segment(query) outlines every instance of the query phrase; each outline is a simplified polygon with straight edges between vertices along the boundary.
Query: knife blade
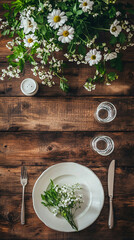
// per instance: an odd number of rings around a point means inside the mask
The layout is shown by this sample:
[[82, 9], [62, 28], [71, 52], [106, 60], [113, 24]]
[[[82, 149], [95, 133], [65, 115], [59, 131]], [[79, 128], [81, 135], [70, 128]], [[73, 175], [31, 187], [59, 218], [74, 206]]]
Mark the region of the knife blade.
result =
[[112, 229], [114, 224], [113, 209], [113, 197], [114, 183], [115, 167], [115, 160], [112, 160], [109, 166], [108, 171], [108, 187], [109, 203], [109, 216], [108, 223], [109, 229]]

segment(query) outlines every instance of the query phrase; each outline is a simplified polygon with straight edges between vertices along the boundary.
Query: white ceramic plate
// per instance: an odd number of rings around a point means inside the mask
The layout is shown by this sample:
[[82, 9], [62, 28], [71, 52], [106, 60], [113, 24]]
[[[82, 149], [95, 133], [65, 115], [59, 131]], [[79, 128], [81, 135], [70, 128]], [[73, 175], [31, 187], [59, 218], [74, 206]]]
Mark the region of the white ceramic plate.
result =
[[77, 210], [75, 214], [74, 219], [79, 231], [89, 226], [96, 220], [100, 213], [103, 206], [104, 200], [104, 193], [102, 185], [100, 181], [96, 175], [91, 170], [84, 166], [76, 163], [70, 162], [63, 162], [65, 163], [60, 163], [52, 166], [45, 170], [40, 176], [37, 180], [33, 188], [32, 199], [33, 197], [33, 206], [36, 213], [40, 220], [49, 227], [55, 230], [66, 232], [73, 232], [75, 231], [63, 217], [59, 217], [55, 216], [49, 211], [47, 207], [43, 206], [41, 203], [41, 194], [46, 191], [50, 183], [51, 178], [55, 184], [63, 185], [64, 184], [72, 184], [79, 183], [83, 189], [80, 190], [83, 195], [84, 201], [81, 206], [81, 208]]

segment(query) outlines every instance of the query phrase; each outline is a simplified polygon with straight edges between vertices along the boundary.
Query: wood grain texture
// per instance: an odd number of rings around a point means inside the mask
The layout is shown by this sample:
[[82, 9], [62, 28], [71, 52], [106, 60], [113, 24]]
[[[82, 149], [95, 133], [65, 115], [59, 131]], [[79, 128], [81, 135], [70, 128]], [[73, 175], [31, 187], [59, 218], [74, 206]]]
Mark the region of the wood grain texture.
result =
[[[37, 77], [33, 76], [30, 69], [30, 65], [26, 65], [26, 68], [24, 73], [22, 74], [20, 79], [14, 79], [10, 80], [0, 81], [0, 96], [24, 96], [20, 89], [20, 85], [22, 80], [28, 77], [31, 77], [35, 79], [39, 84], [39, 90], [37, 94], [37, 96], [45, 96], [43, 97], [52, 96], [83, 96], [104, 95], [113, 95], [117, 96], [124, 95], [133, 96], [134, 94], [134, 66], [133, 62], [127, 63], [129, 62], [124, 62], [124, 71], [119, 73], [119, 79], [113, 82], [111, 86], [107, 86], [104, 84], [99, 84], [96, 86], [96, 90], [94, 91], [89, 92], [85, 90], [83, 86], [87, 78], [94, 75], [94, 68], [90, 68], [90, 71], [88, 66], [83, 65], [77, 66], [79, 65], [69, 64], [69, 65], [67, 69], [65, 69], [65, 76], [69, 81], [70, 90], [68, 94], [64, 93], [59, 87], [59, 79], [55, 78], [55, 82], [57, 84], [51, 88], [45, 86], [41, 84], [41, 80]], [[0, 66], [0, 70], [7, 67], [7, 66], [6, 62], [4, 65], [4, 63]]]
[[9, 98], [5, 97], [0, 99], [0, 113], [1, 111], [0, 120], [0, 131], [20, 131], [24, 130], [39, 131], [126, 131], [130, 131], [134, 130], [134, 117], [134, 99], [132, 98], [121, 97], [121, 98], [108, 97], [107, 100], [112, 102], [116, 106], [118, 113], [116, 119], [112, 123], [106, 124], [101, 124], [96, 121], [94, 117], [94, 113], [99, 103], [106, 100], [106, 98], [79, 98], [44, 98], [34, 97], [30, 98], [22, 97]]
[[[115, 225], [114, 229], [109, 230], [107, 226], [108, 204], [108, 198], [106, 194], [105, 199], [105, 203], [101, 213], [98, 219], [91, 226], [80, 232], [76, 233], [67, 233], [57, 232], [51, 229], [46, 226], [39, 220], [35, 214], [32, 206], [32, 202], [31, 195], [25, 194], [26, 206], [26, 225], [22, 226], [20, 222], [21, 195], [19, 194], [16, 196], [12, 195], [8, 199], [7, 196], [2, 196], [0, 200], [0, 209], [2, 209], [0, 217], [2, 230], [1, 235], [1, 239], [5, 239], [9, 240], [9, 235], [11, 240], [12, 239], [16, 240], [20, 239], [25, 240], [30, 239], [34, 239], [45, 240], [43, 239], [52, 240], [75, 240], [82, 239], [86, 240], [93, 239], [93, 240], [104, 239], [112, 240], [115, 238], [118, 240], [133, 240], [133, 214], [131, 210], [133, 206], [133, 202], [134, 200], [132, 196], [128, 194], [123, 195], [119, 195], [114, 198]], [[129, 223], [125, 216], [129, 214]], [[7, 204], [5, 206], [5, 200]]]
[[[25, 163], [30, 168], [30, 166], [43, 166], [47, 167], [47, 164], [54, 164], [65, 161], [72, 161], [79, 162], [84, 165], [88, 163], [89, 167], [97, 167], [108, 166], [110, 161], [114, 158], [116, 159], [116, 167], [134, 167], [134, 164], [132, 160], [134, 155], [134, 147], [133, 132], [109, 132], [103, 132], [99, 133], [95, 132], [34, 132], [30, 133], [18, 132], [1, 132], [0, 137], [0, 165], [4, 167], [18, 167]], [[110, 155], [106, 157], [98, 155], [97, 153], [93, 151], [90, 145], [93, 138], [98, 134], [110, 136], [113, 140], [115, 144], [115, 148], [114, 152]]]
[[[1, 182], [1, 191], [2, 195], [8, 195], [6, 196], [21, 194], [22, 188], [21, 189], [20, 178], [21, 166], [17, 167], [10, 167], [1, 166], [0, 168]], [[127, 167], [116, 167], [115, 180], [114, 196], [123, 195], [128, 194], [133, 195], [134, 191], [133, 190], [133, 185], [130, 183], [134, 182], [133, 168]], [[55, 162], [49, 163], [51, 162], [47, 161], [45, 166], [29, 166], [28, 169], [28, 177], [27, 194], [32, 194], [32, 190], [35, 182], [36, 180], [44, 170], [50, 166], [51, 166], [56, 163]], [[94, 167], [90, 167], [90, 160], [84, 163], [84, 165], [90, 168], [94, 171], [101, 181], [104, 188], [105, 194], [107, 193], [107, 173], [108, 167], [110, 162], [107, 162], [107, 168], [106, 166], [102, 164], [101, 168], [95, 164]], [[77, 163], [81, 163], [81, 161], [77, 159]]]
[[[24, 96], [20, 90], [20, 84], [23, 79], [28, 77], [32, 77], [30, 70], [31, 66], [27, 64], [25, 70], [20, 79], [0, 81], [0, 239], [3, 240], [104, 240], [134, 240], [134, 234], [133, 216], [134, 198], [134, 192], [133, 187], [134, 177], [133, 173], [134, 165], [133, 159], [134, 153], [134, 97], [134, 59], [133, 48], [129, 48], [128, 51], [123, 52], [124, 71], [119, 74], [119, 79], [110, 86], [98, 85], [95, 91], [88, 92], [82, 87], [86, 79], [94, 74], [94, 69], [84, 65], [69, 64], [64, 71], [65, 77], [69, 79], [70, 93], [66, 94], [59, 89], [59, 81], [55, 78], [56, 84], [53, 88], [44, 87], [41, 83], [39, 79], [34, 77], [40, 84], [39, 92], [35, 97], [29, 98]], [[76, 233], [66, 233], [54, 231], [46, 226], [39, 220], [34, 211], [32, 204], [32, 191], [35, 181], [43, 171], [54, 164], [68, 161], [77, 162], [92, 169], [101, 181], [104, 189], [105, 197], [104, 206], [99, 217], [91, 226], [80, 232]], [[107, 226], [108, 218], [108, 210], [109, 206], [108, 202], [107, 179], [108, 166], [112, 159], [116, 160], [114, 199], [115, 227], [110, 231]], [[97, 106], [101, 101], [110, 101], [116, 106], [118, 113], [116, 119], [110, 124], [99, 124], [94, 118], [94, 113]], [[115, 149], [113, 153], [106, 157], [100, 156], [92, 150], [90, 144], [93, 137], [104, 134], [110, 136], [114, 141], [115, 145]], [[21, 197], [20, 173], [22, 165], [26, 165], [28, 169], [28, 183], [25, 196], [26, 204], [26, 225], [21, 226], [20, 221]], [[1, 37], [0, 42], [0, 70], [7, 67], [7, 55], [11, 53], [5, 46], [9, 39], [5, 37]], [[0, 0], [0, 18], [5, 11], [2, 6], [3, 3], [11, 3], [12, 0]], [[134, 0], [120, 0], [124, 3], [129, 2], [134, 4]], [[57, 57], [60, 58], [64, 55], [60, 52]]]

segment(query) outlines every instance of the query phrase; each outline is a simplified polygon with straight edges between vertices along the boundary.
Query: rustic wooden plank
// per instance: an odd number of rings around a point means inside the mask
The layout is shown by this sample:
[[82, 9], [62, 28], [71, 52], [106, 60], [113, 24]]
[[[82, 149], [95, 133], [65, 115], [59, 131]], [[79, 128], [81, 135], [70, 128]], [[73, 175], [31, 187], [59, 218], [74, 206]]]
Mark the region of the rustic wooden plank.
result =
[[30, 239], [54, 240], [61, 240], [65, 239], [70, 240], [82, 239], [87, 240], [91, 239], [90, 237], [95, 240], [102, 239], [106, 239], [113, 240], [113, 238], [120, 240], [133, 240], [133, 210], [132, 212], [133, 204], [133, 197], [128, 194], [119, 196], [114, 199], [115, 224], [114, 230], [108, 230], [107, 224], [108, 212], [108, 196], [105, 197], [105, 203], [101, 213], [98, 219], [91, 226], [80, 232], [76, 233], [67, 233], [57, 232], [50, 229], [41, 222], [37, 217], [33, 209], [31, 196], [26, 194], [25, 196], [26, 204], [26, 225], [22, 226], [20, 222], [21, 195], [7, 197], [3, 195], [0, 199], [0, 205], [1, 213], [0, 217], [1, 223], [1, 240], [8, 239], [24, 239]]
[[113, 133], [109, 132], [103, 132], [100, 134], [110, 136], [114, 140], [115, 146], [115, 151], [110, 155], [106, 157], [101, 156], [93, 151], [90, 145], [91, 141], [98, 133], [86, 132], [37, 132], [33, 133], [15, 132], [1, 132], [0, 137], [0, 165], [4, 167], [9, 166], [13, 167], [20, 166], [23, 164], [30, 166], [46, 166], [46, 163], [53, 164], [64, 161], [77, 161], [84, 165], [89, 161], [91, 167], [98, 166], [96, 167], [108, 166], [109, 162], [113, 159], [117, 160], [116, 166], [121, 167], [134, 166], [134, 164], [132, 160], [134, 155], [134, 148], [133, 133], [127, 132], [117, 132]]
[[[134, 103], [133, 105], [134, 99], [132, 98], [122, 97], [116, 98], [112, 97], [108, 97], [108, 99], [99, 97], [89, 98], [48, 98], [44, 98], [30, 97], [32, 98], [24, 97], [10, 98], [6, 97], [0, 99], [0, 131], [20, 131], [24, 130], [39, 131], [126, 131], [130, 131], [134, 130], [133, 118], [134, 114]], [[99, 103], [106, 100], [110, 101], [116, 106], [118, 113], [116, 119], [112, 123], [106, 124], [101, 124], [96, 121], [94, 117], [94, 112], [97, 107]]]
[[[124, 68], [123, 72], [119, 73], [119, 79], [113, 82], [111, 86], [107, 86], [103, 84], [99, 84], [96, 86], [96, 90], [94, 91], [89, 92], [85, 90], [83, 86], [87, 78], [94, 75], [94, 67], [89, 70], [89, 66], [80, 66], [72, 64], [69, 64], [69, 67], [63, 72], [65, 72], [65, 76], [69, 81], [70, 90], [68, 94], [64, 93], [59, 87], [59, 79], [55, 78], [54, 79], [56, 83], [56, 85], [51, 88], [45, 86], [41, 84], [41, 80], [39, 78], [32, 75], [31, 69], [30, 65], [26, 65], [26, 68], [24, 73], [22, 74], [20, 79], [16, 79], [0, 81], [0, 96], [24, 96], [20, 89], [20, 85], [22, 80], [28, 77], [33, 77], [39, 84], [39, 91], [37, 95], [38, 96], [71, 96], [77, 96], [108, 95], [129, 95], [129, 96], [133, 95], [134, 91], [134, 70], [133, 63], [124, 62]], [[0, 70], [7, 67], [7, 64], [4, 63], [0, 65]]]
[[[20, 177], [21, 167], [22, 166], [16, 167], [7, 167], [2, 166], [0, 169], [1, 183], [1, 187], [0, 191], [1, 195], [16, 195], [21, 193]], [[126, 190], [128, 195], [133, 193], [133, 189], [132, 182], [134, 182], [133, 168], [127, 167], [116, 167], [115, 182], [115, 191], [114, 196], [126, 194]], [[36, 180], [42, 172], [50, 166], [57, 163], [53, 162], [51, 165], [51, 163], [47, 161], [45, 166], [31, 166], [27, 167], [28, 169], [28, 179], [29, 179], [26, 192], [31, 195], [33, 187]], [[97, 166], [97, 162], [94, 167], [90, 167], [90, 161], [86, 160], [86, 162], [84, 165], [90, 168], [91, 168], [100, 179], [103, 185], [105, 192], [107, 192], [107, 173], [108, 167], [110, 162], [107, 162], [106, 166], [100, 166], [102, 167]], [[81, 163], [80, 159], [77, 163]]]

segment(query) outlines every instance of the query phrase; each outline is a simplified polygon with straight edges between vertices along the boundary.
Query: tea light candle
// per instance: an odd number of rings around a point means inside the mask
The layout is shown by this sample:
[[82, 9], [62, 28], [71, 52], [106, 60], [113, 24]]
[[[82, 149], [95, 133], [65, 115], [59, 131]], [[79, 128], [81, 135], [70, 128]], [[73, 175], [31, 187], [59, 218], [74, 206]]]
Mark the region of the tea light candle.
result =
[[28, 78], [24, 79], [21, 83], [21, 87], [20, 87], [23, 94], [27, 96], [34, 96], [37, 92], [39, 87], [37, 82], [34, 80], [30, 78]]

